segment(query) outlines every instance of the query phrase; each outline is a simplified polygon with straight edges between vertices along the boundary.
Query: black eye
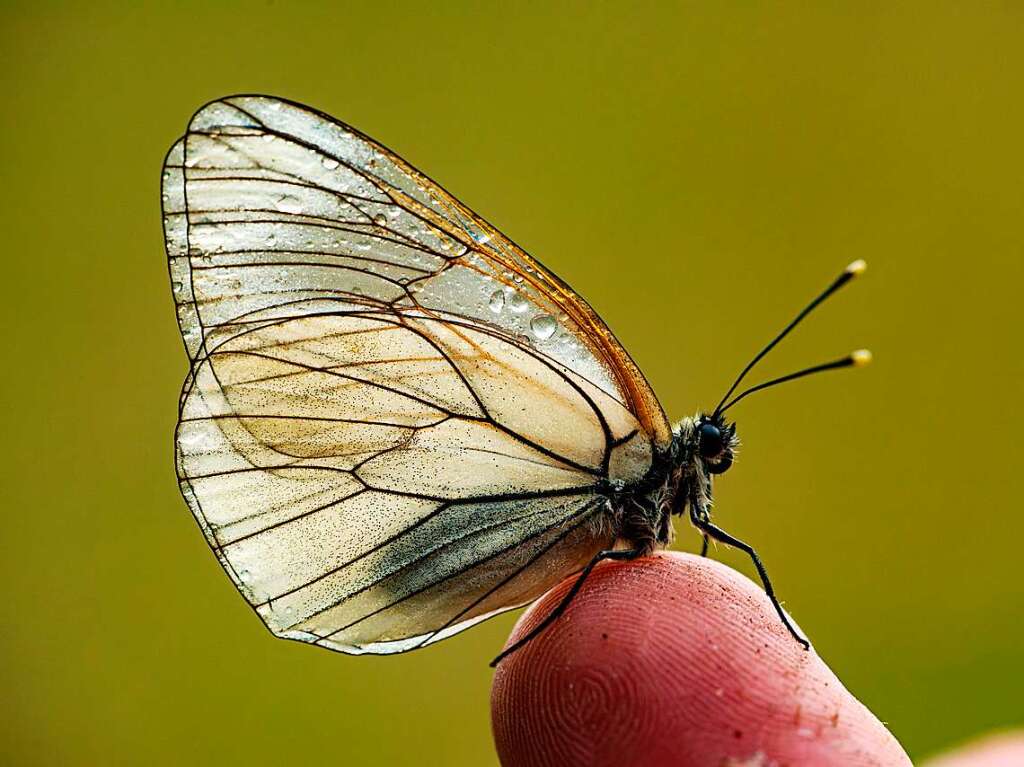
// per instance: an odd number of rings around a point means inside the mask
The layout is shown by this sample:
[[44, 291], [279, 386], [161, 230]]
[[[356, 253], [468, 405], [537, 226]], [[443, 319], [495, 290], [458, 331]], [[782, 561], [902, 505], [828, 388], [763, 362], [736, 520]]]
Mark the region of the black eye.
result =
[[712, 423], [702, 423], [698, 429], [698, 450], [703, 458], [713, 458], [719, 455], [723, 449], [723, 436], [720, 429]]
[[730, 455], [725, 455], [715, 464], [707, 467], [708, 472], [712, 474], [721, 474], [728, 470], [731, 467], [733, 460]]

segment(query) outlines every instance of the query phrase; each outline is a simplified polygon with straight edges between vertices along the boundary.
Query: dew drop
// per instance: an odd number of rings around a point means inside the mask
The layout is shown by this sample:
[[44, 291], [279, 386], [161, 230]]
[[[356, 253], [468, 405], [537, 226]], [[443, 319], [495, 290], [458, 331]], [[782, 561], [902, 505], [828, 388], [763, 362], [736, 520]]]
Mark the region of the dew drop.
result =
[[387, 223], [387, 218], [383, 213], [379, 213], [374, 216], [374, 223], [378, 226], [384, 227]]
[[[196, 450], [204, 445], [204, 434], [198, 430], [188, 430], [179, 433], [178, 440], [180, 447], [186, 450]], [[187, 314], [182, 311], [181, 314]]]
[[340, 164], [338, 161], [333, 158], [324, 156], [321, 160], [321, 163], [325, 169], [332, 170], [338, 168]]
[[497, 290], [492, 293], [488, 302], [488, 306], [493, 313], [498, 314], [503, 310], [505, 303], [505, 296], [502, 290]]
[[552, 316], [545, 314], [534, 317], [531, 321], [530, 326], [533, 333], [539, 340], [546, 340], [552, 337], [557, 329], [557, 322]]
[[302, 212], [302, 206], [300, 200], [296, 197], [290, 195], [286, 195], [275, 201], [275, 206], [279, 211], [290, 214], [298, 214]]
[[268, 133], [264, 133], [261, 137], [263, 141], [269, 143], [275, 140], [275, 135]]
[[183, 290], [183, 285], [181, 281], [173, 281], [172, 285], [172, 289], [174, 293], [179, 293]]
[[525, 298], [518, 293], [513, 292], [509, 299], [509, 303], [511, 310], [515, 313], [520, 314], [524, 312], [529, 308], [529, 304]]

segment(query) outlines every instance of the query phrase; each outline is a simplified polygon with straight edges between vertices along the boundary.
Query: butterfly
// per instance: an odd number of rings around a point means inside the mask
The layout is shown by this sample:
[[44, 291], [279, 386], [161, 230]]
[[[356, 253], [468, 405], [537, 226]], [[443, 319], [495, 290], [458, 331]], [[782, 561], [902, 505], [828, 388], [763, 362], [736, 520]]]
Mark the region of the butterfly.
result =
[[288, 100], [240, 94], [203, 105], [165, 157], [162, 179], [163, 225], [177, 318], [190, 364], [179, 401], [174, 453], [181, 492], [226, 574], [273, 634], [350, 654], [402, 652], [432, 644], [497, 614], [528, 604], [569, 575], [580, 574], [562, 609], [598, 561], [640, 557], [671, 542], [673, 515], [686, 515], [704, 538], [741, 548], [752, 557], [783, 623], [806, 645], [781, 608], [755, 550], [711, 523], [711, 478], [730, 467], [738, 443], [724, 411], [751, 391], [825, 369], [863, 364], [866, 351], [756, 386], [727, 401], [750, 368], [823, 299], [864, 268], [853, 264], [750, 364], [717, 408], [671, 425], [645, 377], [594, 310], [568, 285], [435, 183], [374, 140], [322, 113]]

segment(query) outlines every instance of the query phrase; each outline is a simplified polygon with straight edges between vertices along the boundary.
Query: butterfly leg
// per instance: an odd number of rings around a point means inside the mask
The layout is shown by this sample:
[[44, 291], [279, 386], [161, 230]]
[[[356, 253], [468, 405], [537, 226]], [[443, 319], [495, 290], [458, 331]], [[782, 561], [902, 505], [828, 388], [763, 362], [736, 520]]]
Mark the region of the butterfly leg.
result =
[[523, 637], [499, 654], [489, 665], [493, 668], [503, 659], [522, 647], [535, 638], [557, 619], [565, 610], [580, 590], [587, 578], [599, 562], [606, 560], [627, 561], [639, 557], [643, 552], [639, 549], [627, 550], [603, 550], [597, 553], [584, 568], [575, 582], [560, 602], [545, 618]]
[[[690, 506], [691, 514], [696, 510], [699, 516], [706, 521], [709, 520], [709, 506], [705, 504], [699, 504], [695, 495], [690, 497]], [[701, 557], [706, 557], [708, 553], [710, 540], [708, 532], [702, 532], [702, 540]], [[707, 501], [710, 505], [712, 498], [712, 494], [711, 474], [706, 474], [707, 479], [706, 490]]]
[[775, 593], [766, 570], [760, 558], [752, 546], [732, 536], [712, 523], [707, 517], [699, 512], [695, 504], [691, 504], [690, 513], [691, 522], [705, 535], [705, 544], [709, 536], [717, 541], [742, 551], [750, 557], [758, 573], [764, 587], [765, 591], [781, 620], [790, 633], [807, 651], [810, 647], [810, 643], [797, 630], [783, 609]]

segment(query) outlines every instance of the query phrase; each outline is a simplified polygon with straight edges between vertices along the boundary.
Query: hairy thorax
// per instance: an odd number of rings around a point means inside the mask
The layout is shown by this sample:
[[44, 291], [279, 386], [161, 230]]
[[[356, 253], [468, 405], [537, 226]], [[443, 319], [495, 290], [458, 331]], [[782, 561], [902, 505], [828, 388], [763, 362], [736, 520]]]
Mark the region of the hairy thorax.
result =
[[650, 470], [642, 480], [629, 485], [607, 488], [607, 512], [602, 521], [618, 548], [636, 548], [646, 554], [670, 544], [673, 537], [672, 516], [685, 514], [690, 503], [702, 509], [711, 508], [711, 480], [696, 449], [696, 430], [702, 416], [686, 417], [673, 426], [673, 439], [669, 450], [656, 458]]

